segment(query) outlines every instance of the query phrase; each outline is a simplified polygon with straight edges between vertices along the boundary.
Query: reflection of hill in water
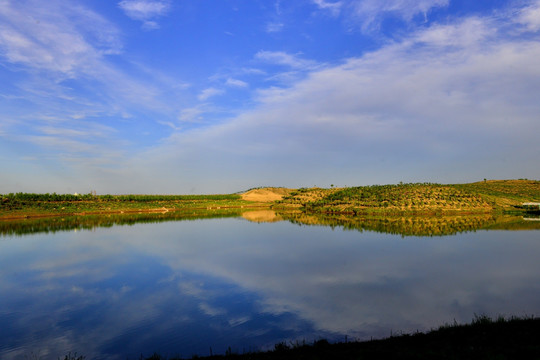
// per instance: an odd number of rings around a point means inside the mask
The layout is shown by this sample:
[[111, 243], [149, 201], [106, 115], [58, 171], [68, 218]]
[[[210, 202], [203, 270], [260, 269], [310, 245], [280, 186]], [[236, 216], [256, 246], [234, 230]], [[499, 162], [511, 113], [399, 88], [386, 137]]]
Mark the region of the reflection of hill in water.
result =
[[21, 235], [45, 232], [45, 233], [62, 231], [81, 230], [91, 230], [100, 227], [111, 227], [115, 225], [133, 225], [137, 223], [155, 223], [173, 221], [180, 221], [215, 218], [237, 217], [241, 215], [240, 209], [226, 209], [220, 210], [174, 211], [163, 213], [114, 214], [106, 215], [93, 215], [61, 217], [34, 218], [21, 220], [0, 221], [0, 235], [6, 236], [11, 235]]
[[520, 216], [511, 216], [498, 218], [498, 221], [494, 223], [488, 225], [485, 229], [490, 230], [540, 230], [540, 216], [532, 214], [529, 214], [522, 217]]
[[0, 221], [0, 236], [21, 235], [44, 232], [44, 233], [77, 230], [90, 230], [100, 227], [111, 227], [117, 225], [133, 225], [139, 223], [157, 223], [162, 222], [234, 217], [241, 217], [254, 222], [274, 222], [286, 220], [296, 224], [341, 227], [347, 230], [372, 231], [409, 236], [436, 236], [449, 235], [482, 229], [489, 230], [540, 230], [540, 221], [525, 221], [522, 216], [495, 216], [490, 214], [454, 216], [379, 217], [336, 215], [308, 214], [301, 212], [276, 212], [269, 210], [246, 211], [241, 209], [222, 209], [217, 210], [177, 211], [162, 213], [151, 213], [96, 215], [62, 217], [34, 218], [22, 220]]
[[242, 213], [242, 217], [250, 221], [255, 222], [261, 223], [262, 222], [274, 222], [283, 221], [283, 218], [276, 213], [275, 211], [271, 210], [257, 210], [253, 211], [247, 211]]
[[308, 225], [318, 225], [334, 227], [341, 227], [347, 230], [368, 231], [374, 231], [383, 233], [398, 234], [405, 236], [437, 236], [450, 235], [483, 229], [502, 230], [540, 230], [540, 222], [526, 221], [520, 216], [496, 216], [488, 214], [450, 216], [414, 216], [392, 217], [379, 217], [357, 216], [308, 214], [300, 212], [280, 213], [284, 219], [294, 223]]

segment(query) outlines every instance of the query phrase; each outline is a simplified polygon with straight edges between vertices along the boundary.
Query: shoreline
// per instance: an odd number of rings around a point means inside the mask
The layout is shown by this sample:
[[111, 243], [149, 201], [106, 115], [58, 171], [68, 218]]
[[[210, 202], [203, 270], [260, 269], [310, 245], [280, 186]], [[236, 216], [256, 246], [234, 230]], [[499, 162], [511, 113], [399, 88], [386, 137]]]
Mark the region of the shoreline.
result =
[[163, 213], [172, 212], [191, 211], [237, 209], [248, 209], [269, 208], [271, 204], [249, 204], [247, 205], [219, 206], [195, 207], [173, 208], [174, 207], [164, 208], [165, 207], [157, 208], [140, 209], [122, 208], [113, 210], [95, 211], [90, 210], [77, 212], [62, 212], [58, 213], [54, 212], [40, 213], [26, 213], [14, 215], [8, 215], [6, 216], [0, 215], [0, 221], [21, 220], [29, 219], [48, 218], [60, 217], [77, 216], [100, 215], [136, 214], [155, 213]]
[[[230, 347], [222, 353], [214, 353], [210, 346], [210, 355], [194, 355], [190, 357], [176, 356], [171, 357], [162, 355], [158, 352], [145, 356], [141, 354], [140, 359], [147, 360], [228, 359], [250, 360], [317, 359], [421, 359], [535, 359], [540, 356], [540, 345], [537, 338], [540, 328], [540, 316], [506, 318], [501, 316], [495, 319], [482, 315], [474, 318], [470, 323], [460, 324], [456, 323], [443, 325], [425, 332], [402, 333], [384, 338], [348, 341], [346, 336], [344, 341], [332, 342], [322, 339], [309, 343], [302, 341], [277, 343], [272, 350], [241, 352]], [[63, 360], [85, 360], [86, 356], [68, 353]]]
[[318, 187], [293, 189], [276, 187], [254, 188], [241, 194], [203, 195], [105, 195], [35, 194], [21, 193], [0, 195], [0, 220], [14, 220], [30, 218], [138, 213], [151, 213], [175, 211], [264, 208], [282, 211], [298, 210], [307, 214], [315, 213], [333, 215], [361, 216], [365, 215], [380, 216], [441, 216], [491, 214], [538, 214], [540, 209], [527, 207], [527, 204], [540, 204], [540, 181], [532, 180], [494, 180], [467, 184], [446, 184], [419, 183], [388, 185], [378, 185], [327, 189]]
[[456, 210], [424, 211], [407, 210], [401, 211], [386, 211], [377, 209], [369, 211], [321, 211], [306, 209], [301, 209], [294, 207], [274, 207], [272, 203], [264, 204], [228, 205], [221, 205], [189, 207], [174, 207], [142, 208], [137, 209], [129, 208], [120, 208], [112, 210], [92, 210], [73, 212], [46, 212], [40, 213], [30, 212], [8, 215], [0, 214], [0, 221], [5, 221], [31, 219], [63, 217], [74, 216], [103, 215], [133, 214], [160, 213], [190, 211], [216, 210], [239, 209], [268, 209], [280, 212], [298, 211], [308, 215], [345, 216], [355, 217], [362, 216], [407, 217], [426, 217], [463, 216], [486, 215], [517, 215], [538, 214], [538, 211], [515, 210], [511, 211], [497, 210], [484, 211]]

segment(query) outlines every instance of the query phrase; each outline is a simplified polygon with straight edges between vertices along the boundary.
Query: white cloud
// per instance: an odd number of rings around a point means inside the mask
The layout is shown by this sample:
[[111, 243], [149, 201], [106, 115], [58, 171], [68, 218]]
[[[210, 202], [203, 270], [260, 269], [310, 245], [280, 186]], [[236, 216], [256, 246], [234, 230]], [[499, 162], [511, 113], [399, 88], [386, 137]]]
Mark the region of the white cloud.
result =
[[266, 32], [271, 33], [279, 32], [283, 30], [284, 26], [284, 24], [280, 22], [271, 22], [266, 24]]
[[143, 29], [148, 30], [152, 30], [159, 29], [159, 25], [157, 22], [149, 20], [143, 22]]
[[254, 75], [264, 75], [268, 74], [263, 70], [254, 68], [243, 68], [239, 70], [240, 75], [241, 74]]
[[159, 16], [165, 15], [169, 9], [169, 5], [168, 2], [161, 1], [143, 0], [124, 0], [119, 3], [119, 7], [125, 11], [126, 15], [133, 19], [142, 21]]
[[248, 83], [244, 82], [244, 81], [232, 78], [228, 78], [225, 84], [232, 87], [237, 87], [244, 88], [249, 86]]
[[42, 125], [28, 126], [26, 135], [12, 135], [12, 139], [22, 141], [29, 145], [38, 145], [41, 149], [41, 156], [55, 153], [55, 156], [67, 162], [72, 162], [86, 166], [86, 167], [107, 166], [114, 164], [123, 154], [118, 145], [120, 145], [114, 136], [117, 131], [112, 127], [90, 122], [72, 120], [67, 124], [50, 119], [47, 125]]
[[106, 126], [100, 126], [93, 123], [91, 127], [79, 128], [60, 128], [49, 125], [39, 127], [39, 131], [43, 134], [50, 136], [56, 136], [64, 138], [81, 138], [90, 137], [95, 138], [106, 137], [108, 133], [115, 132], [113, 128]]
[[281, 10], [281, 0], [276, 0], [274, 3], [274, 5], [275, 11], [277, 15], [281, 15], [282, 11]]
[[224, 90], [218, 89], [212, 87], [210, 88], [204, 89], [198, 96], [197, 98], [201, 101], [204, 101], [211, 97], [223, 94], [224, 92]]
[[120, 52], [121, 46], [118, 40], [118, 31], [113, 25], [97, 14], [72, 4], [63, 4], [60, 10], [57, 1], [51, 1], [45, 6], [35, 4], [32, 0], [14, 3], [4, 2], [0, 8], [0, 55], [12, 63], [30, 68], [56, 72], [68, 77], [76, 77], [86, 68], [93, 65], [105, 54], [111, 54]]
[[330, 12], [333, 16], [337, 16], [340, 12], [343, 5], [344, 4], [340, 1], [334, 2], [328, 2], [324, 0], [312, 0], [319, 8]]
[[[76, 79], [82, 89], [87, 85], [95, 88], [88, 91], [95, 94], [105, 93], [100, 105], [91, 104], [95, 108], [103, 108], [116, 102], [116, 107], [127, 100], [137, 104], [145, 104], [151, 107], [155, 105], [157, 90], [150, 84], [144, 84], [112, 65], [106, 55], [119, 54], [122, 50], [119, 32], [117, 28], [99, 15], [83, 7], [54, 1], [36, 3], [32, 0], [17, 2], [6, 2], [0, 9], [0, 57], [14, 66], [26, 70], [27, 78], [15, 85], [25, 92], [25, 98], [45, 105], [43, 99], [47, 98], [47, 107], [57, 103], [62, 113], [67, 104], [58, 101], [70, 101], [70, 109], [76, 103], [90, 105], [90, 100], [77, 96], [69, 87], [62, 84], [64, 79]], [[100, 91], [95, 90], [96, 83], [90, 84], [96, 80]]]
[[207, 111], [205, 107], [203, 106], [198, 106], [194, 107], [182, 109], [177, 119], [183, 122], [197, 122], [201, 120], [201, 115], [205, 113]]
[[540, 30], [540, 1], [537, 0], [530, 5], [521, 10], [516, 20], [517, 22], [522, 24], [526, 26], [529, 31], [535, 32]]
[[141, 0], [123, 0], [118, 5], [126, 14], [129, 17], [134, 20], [142, 21], [144, 29], [155, 29], [160, 27], [154, 19], [166, 15], [170, 9], [170, 5], [169, 1]]
[[306, 70], [311, 69], [317, 66], [317, 63], [311, 60], [300, 59], [300, 57], [280, 51], [260, 51], [255, 54], [255, 59], [269, 63], [278, 65], [287, 66], [296, 69], [302, 69]]
[[[19, 76], [20, 81], [11, 85], [24, 92], [24, 98], [44, 105], [43, 98], [47, 98], [48, 104], [56, 104], [60, 101], [70, 101], [70, 108], [76, 103], [91, 105], [95, 108], [126, 112], [120, 105], [127, 102], [150, 108], [163, 109], [165, 105], [156, 99], [161, 90], [154, 83], [170, 85], [170, 77], [166, 77], [151, 69], [143, 69], [137, 73], [138, 77], [130, 76], [126, 70], [117, 68], [109, 56], [122, 53], [119, 29], [98, 14], [80, 6], [53, 0], [46, 2], [30, 0], [17, 2], [4, 2], [0, 8], [0, 60], [18, 69], [23, 69], [26, 77]], [[66, 79], [78, 80], [78, 86], [96, 96], [103, 94], [99, 104], [77, 94], [70, 87], [63, 84]], [[141, 82], [142, 77], [151, 77], [152, 81]], [[66, 103], [62, 103], [59, 110], [66, 107]]]
[[[54, 176], [61, 178], [63, 174], [71, 172], [96, 172], [100, 166], [106, 168], [126, 154], [128, 145], [125, 134], [116, 130], [127, 122], [136, 123], [130, 119], [126, 119], [126, 115], [152, 111], [173, 116], [177, 111], [174, 106], [165, 104], [164, 97], [175, 96], [177, 90], [167, 84], [154, 72], [137, 72], [136, 77], [115, 66], [113, 56], [122, 53], [119, 29], [98, 14], [75, 3], [52, 0], [46, 2], [29, 0], [25, 1], [0, 1], [0, 63], [9, 73], [1, 91], [15, 96], [10, 98], [0, 96], [0, 120], [5, 126], [1, 132], [10, 134], [11, 141], [1, 148], [15, 159], [27, 158], [30, 153], [40, 153], [40, 173], [55, 172]], [[13, 165], [13, 171], [24, 174], [35, 165], [23, 162]], [[172, 95], [162, 95], [164, 87]], [[99, 127], [104, 122], [110, 123], [110, 127]], [[57, 179], [47, 183], [42, 186], [51, 186]], [[28, 190], [37, 185], [28, 183]], [[62, 172], [56, 170], [61, 167], [58, 163], [62, 163]], [[54, 169], [47, 170], [45, 164]]]
[[426, 17], [430, 10], [434, 8], [447, 6], [450, 0], [364, 0], [362, 1], [351, 1], [347, 4], [353, 9], [353, 13], [360, 23], [363, 30], [367, 31], [378, 27], [382, 18], [389, 15], [398, 17], [406, 21], [410, 21], [416, 15], [421, 14]]
[[465, 20], [461, 23], [457, 24], [438, 25], [434, 25], [427, 31], [419, 32], [416, 37], [411, 40], [415, 42], [432, 46], [445, 47], [450, 47], [454, 46], [463, 47], [469, 47], [475, 45], [482, 46], [482, 42], [491, 36], [495, 35], [493, 27], [489, 25], [487, 21], [479, 18], [472, 17]]
[[[392, 43], [381, 49], [347, 61], [342, 65], [311, 70], [307, 77], [286, 88], [260, 90], [257, 107], [219, 125], [173, 135], [164, 146], [138, 158], [148, 158], [158, 172], [160, 167], [192, 168], [193, 157], [199, 160], [198, 175], [184, 177], [186, 184], [194, 183], [208, 191], [216, 191], [215, 186], [229, 186], [219, 191], [237, 191], [240, 182], [256, 185], [262, 182], [294, 187], [330, 183], [337, 176], [346, 184], [410, 181], [471, 181], [484, 178], [512, 178], [519, 174], [524, 177], [537, 178], [540, 174], [530, 166], [540, 153], [536, 136], [540, 131], [537, 115], [540, 109], [536, 96], [540, 90], [540, 71], [536, 59], [540, 58], [540, 43], [533, 39], [508, 38], [497, 31], [508, 23], [497, 24], [490, 18], [473, 17], [459, 22], [433, 26], [414, 33], [400, 43]], [[295, 58], [283, 53], [261, 53], [257, 57], [292, 66], [301, 66]], [[211, 171], [221, 172], [219, 181], [212, 181]], [[163, 160], [162, 166], [155, 162], [156, 157]], [[235, 174], [242, 174], [243, 180], [236, 179]], [[171, 154], [167, 159], [158, 154]]]

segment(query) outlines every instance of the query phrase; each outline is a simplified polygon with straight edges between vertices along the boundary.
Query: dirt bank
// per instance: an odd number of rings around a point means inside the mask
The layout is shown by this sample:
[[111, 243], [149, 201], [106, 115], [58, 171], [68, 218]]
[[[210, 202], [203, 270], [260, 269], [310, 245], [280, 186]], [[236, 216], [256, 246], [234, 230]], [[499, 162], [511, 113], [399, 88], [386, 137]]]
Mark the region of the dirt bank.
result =
[[272, 202], [280, 200], [285, 196], [289, 195], [294, 189], [280, 188], [275, 188], [269, 187], [267, 188], [263, 188], [253, 189], [241, 194], [242, 199], [247, 201], [260, 202]]

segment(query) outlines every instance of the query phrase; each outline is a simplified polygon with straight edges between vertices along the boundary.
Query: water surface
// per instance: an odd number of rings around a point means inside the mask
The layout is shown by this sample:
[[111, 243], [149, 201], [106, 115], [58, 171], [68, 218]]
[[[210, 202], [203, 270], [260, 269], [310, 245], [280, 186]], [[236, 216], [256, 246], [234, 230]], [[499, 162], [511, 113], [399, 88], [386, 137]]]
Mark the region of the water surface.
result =
[[[123, 220], [131, 226], [119, 226], [120, 221], [96, 217], [93, 225], [70, 224], [72, 219], [55, 219], [48, 223], [21, 222], [9, 230], [4, 222], [0, 244], [0, 359], [57, 359], [70, 351], [85, 355], [90, 359], [134, 359], [157, 352], [166, 356], [223, 353], [229, 348], [237, 352], [269, 348], [281, 341], [312, 341], [322, 338], [333, 340], [377, 338], [401, 332], [424, 331], [446, 323], [470, 321], [476, 315], [540, 315], [540, 232], [529, 222], [517, 226], [515, 219], [495, 220], [490, 218], [458, 219], [354, 219], [346, 223], [340, 218], [314, 219], [301, 214], [268, 215], [263, 213], [240, 217], [238, 212], [218, 215], [205, 215], [205, 219], [142, 216], [146, 222]], [[516, 231], [483, 229], [504, 228], [529, 229]], [[453, 228], [446, 237], [437, 229]]]

